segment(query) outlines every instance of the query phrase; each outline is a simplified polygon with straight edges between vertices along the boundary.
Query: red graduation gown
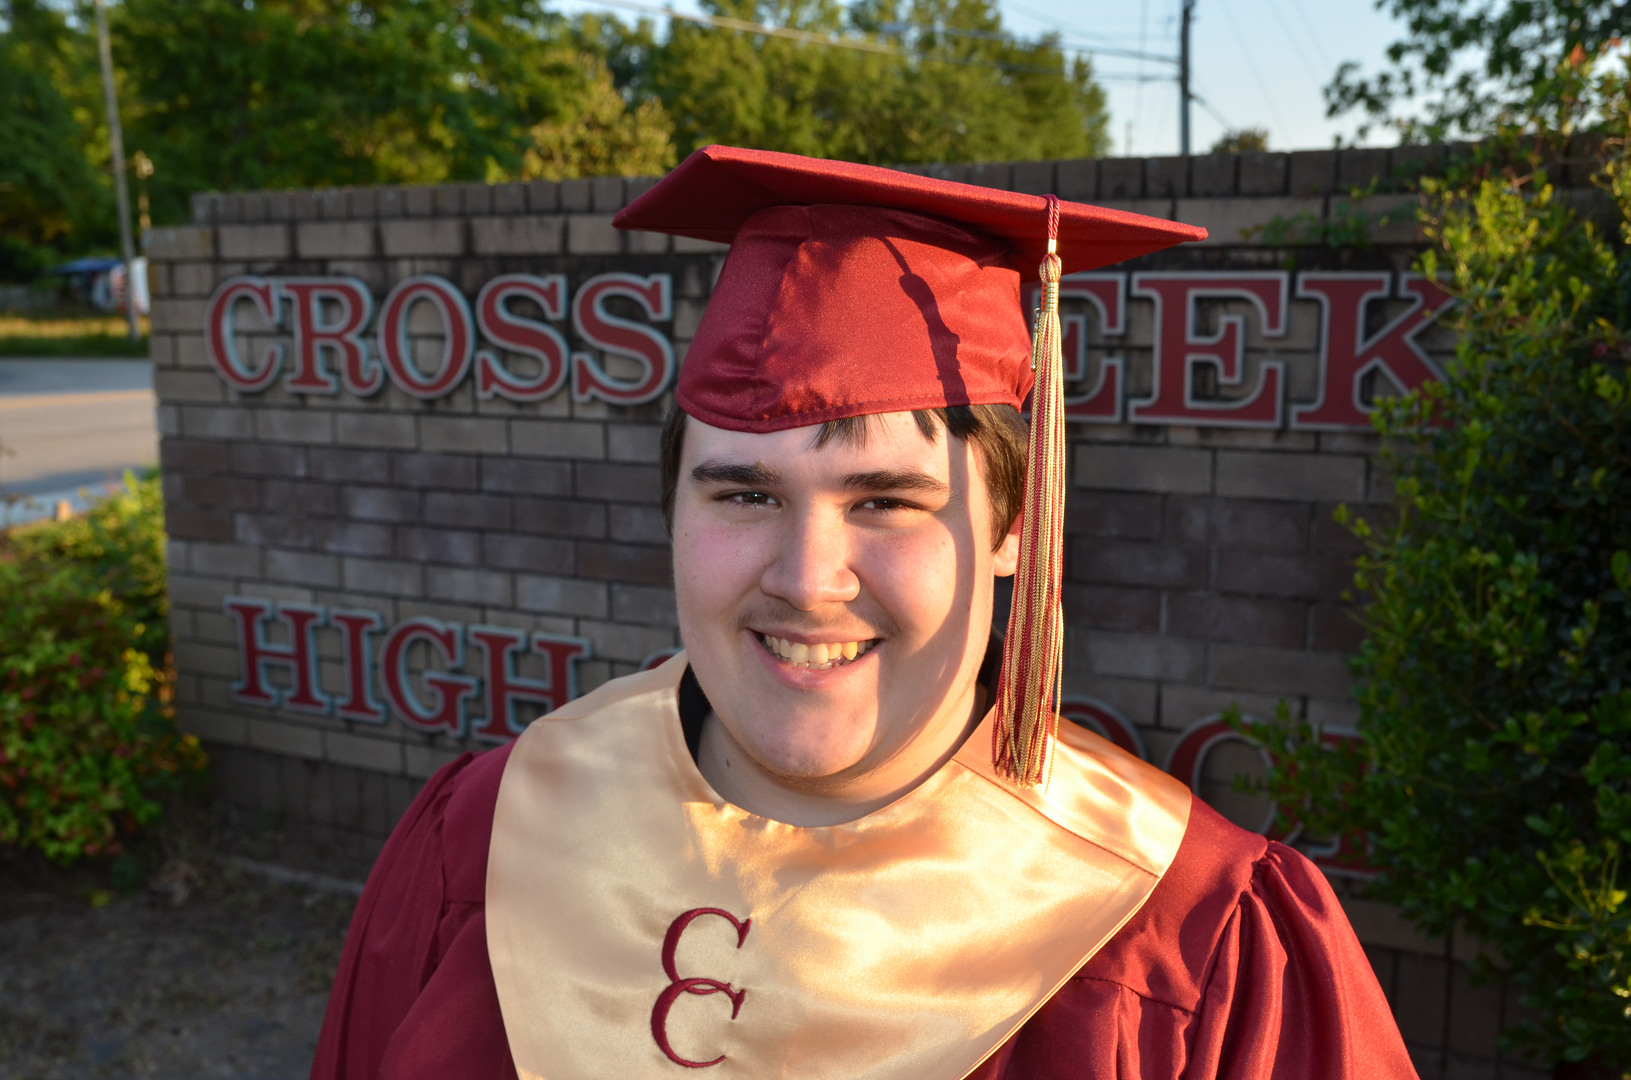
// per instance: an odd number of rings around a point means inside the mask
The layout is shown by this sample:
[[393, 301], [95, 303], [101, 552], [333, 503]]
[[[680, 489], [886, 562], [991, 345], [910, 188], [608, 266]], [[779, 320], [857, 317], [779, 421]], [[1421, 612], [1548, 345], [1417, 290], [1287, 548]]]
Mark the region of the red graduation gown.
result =
[[[1367, 959], [1322, 874], [1297, 852], [1232, 825], [1197, 799], [1177, 857], [1138, 913], [972, 1076], [981, 1080], [1154, 1080], [1168, 1078], [1235, 1080], [1405, 1080], [1416, 1076]], [[459, 758], [431, 779], [388, 841], [357, 908], [331, 995], [311, 1080], [515, 1080], [487, 951], [484, 912], [487, 860], [495, 802], [509, 751], [507, 747]]]

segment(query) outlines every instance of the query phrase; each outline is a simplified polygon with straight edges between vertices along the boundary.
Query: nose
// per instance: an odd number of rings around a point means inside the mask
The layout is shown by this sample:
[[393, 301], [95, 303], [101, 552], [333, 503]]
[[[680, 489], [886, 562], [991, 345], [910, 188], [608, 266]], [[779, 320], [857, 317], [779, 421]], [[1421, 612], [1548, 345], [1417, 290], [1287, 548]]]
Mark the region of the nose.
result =
[[842, 516], [812, 508], [800, 513], [787, 515], [774, 558], [761, 575], [760, 588], [768, 595], [780, 598], [800, 611], [814, 611], [827, 604], [844, 603], [854, 600], [860, 592], [860, 580], [849, 564], [850, 552]]

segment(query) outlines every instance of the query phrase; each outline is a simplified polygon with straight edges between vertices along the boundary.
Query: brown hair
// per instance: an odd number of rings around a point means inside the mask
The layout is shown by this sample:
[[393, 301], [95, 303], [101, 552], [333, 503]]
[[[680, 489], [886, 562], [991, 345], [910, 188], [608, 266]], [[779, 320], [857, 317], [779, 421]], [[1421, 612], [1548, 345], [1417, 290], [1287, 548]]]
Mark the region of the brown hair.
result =
[[[978, 447], [983, 459], [987, 487], [992, 506], [992, 549], [999, 547], [1023, 505], [1029, 430], [1016, 408], [1005, 404], [983, 404], [914, 411], [913, 416], [921, 435], [932, 444], [937, 441], [941, 430]], [[687, 414], [676, 405], [669, 412], [661, 436], [662, 509], [666, 527], [671, 534], [682, 446]], [[854, 446], [865, 442], [870, 417], [863, 415], [824, 422], [816, 434], [814, 446], [819, 449], [834, 440]]]

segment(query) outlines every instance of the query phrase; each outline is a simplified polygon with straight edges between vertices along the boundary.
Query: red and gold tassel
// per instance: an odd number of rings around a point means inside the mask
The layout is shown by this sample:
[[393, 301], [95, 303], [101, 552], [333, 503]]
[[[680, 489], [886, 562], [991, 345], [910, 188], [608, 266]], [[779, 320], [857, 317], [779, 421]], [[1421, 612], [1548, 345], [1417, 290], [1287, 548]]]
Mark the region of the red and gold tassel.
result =
[[1051, 767], [1052, 746], [1057, 729], [1063, 642], [1061, 591], [1065, 472], [1064, 408], [1062, 374], [1062, 338], [1058, 307], [1062, 263], [1056, 252], [1059, 216], [1058, 198], [1050, 195], [1048, 199], [1048, 249], [1040, 270], [1044, 294], [1034, 330], [1032, 364], [1035, 380], [1031, 401], [1031, 437], [1018, 564], [1006, 637], [996, 720], [993, 729], [993, 763], [996, 771], [1022, 787], [1045, 784]]

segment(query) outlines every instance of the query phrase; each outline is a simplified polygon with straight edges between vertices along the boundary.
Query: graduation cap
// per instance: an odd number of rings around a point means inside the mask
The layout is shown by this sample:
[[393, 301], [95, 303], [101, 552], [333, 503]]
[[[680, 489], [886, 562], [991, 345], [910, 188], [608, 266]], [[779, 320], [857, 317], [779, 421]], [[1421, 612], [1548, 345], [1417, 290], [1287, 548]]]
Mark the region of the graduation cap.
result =
[[[614, 218], [616, 227], [672, 234], [733, 245], [679, 373], [675, 402], [692, 417], [727, 430], [769, 432], [869, 414], [1000, 402], [1020, 408], [1035, 386], [1020, 552], [993, 731], [993, 761], [998, 772], [1025, 786], [1044, 782], [1056, 725], [1063, 635], [1060, 588], [1065, 480], [1064, 416], [1058, 286], [1063, 269], [1089, 270], [1207, 236], [1205, 229], [1116, 210], [929, 178], [878, 167], [712, 145], [697, 151]], [[1021, 283], [1041, 279], [1044, 299], [1031, 337], [1020, 301]]]

